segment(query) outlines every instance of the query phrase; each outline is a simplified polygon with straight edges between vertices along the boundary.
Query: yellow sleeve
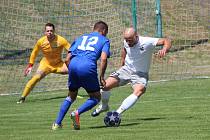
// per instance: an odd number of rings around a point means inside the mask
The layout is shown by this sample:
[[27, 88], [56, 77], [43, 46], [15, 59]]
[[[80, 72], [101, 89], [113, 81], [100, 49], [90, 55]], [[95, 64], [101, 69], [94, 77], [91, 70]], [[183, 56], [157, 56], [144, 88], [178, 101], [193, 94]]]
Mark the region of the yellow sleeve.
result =
[[30, 56], [29, 62], [30, 64], [34, 64], [36, 58], [38, 54], [40, 49], [39, 48], [40, 44], [39, 46], [40, 42], [41, 41], [37, 41], [37, 43], [36, 43]]
[[68, 51], [70, 47], [70, 43], [65, 39], [64, 40], [64, 44], [63, 44], [65, 49]]

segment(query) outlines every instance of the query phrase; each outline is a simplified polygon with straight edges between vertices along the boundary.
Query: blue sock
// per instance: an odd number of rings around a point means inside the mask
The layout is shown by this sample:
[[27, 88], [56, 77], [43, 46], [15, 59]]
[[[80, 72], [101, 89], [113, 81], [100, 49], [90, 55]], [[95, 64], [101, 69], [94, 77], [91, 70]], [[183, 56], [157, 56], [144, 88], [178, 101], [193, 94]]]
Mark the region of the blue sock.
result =
[[72, 103], [73, 103], [70, 97], [66, 97], [66, 98], [63, 102], [60, 108], [60, 111], [59, 112], [56, 120], [55, 123], [61, 125], [61, 123], [64, 117]]
[[82, 114], [82, 113], [87, 111], [91, 109], [98, 104], [99, 100], [95, 98], [88, 98], [90, 99], [86, 100], [86, 102], [79, 107], [78, 110], [79, 115]]

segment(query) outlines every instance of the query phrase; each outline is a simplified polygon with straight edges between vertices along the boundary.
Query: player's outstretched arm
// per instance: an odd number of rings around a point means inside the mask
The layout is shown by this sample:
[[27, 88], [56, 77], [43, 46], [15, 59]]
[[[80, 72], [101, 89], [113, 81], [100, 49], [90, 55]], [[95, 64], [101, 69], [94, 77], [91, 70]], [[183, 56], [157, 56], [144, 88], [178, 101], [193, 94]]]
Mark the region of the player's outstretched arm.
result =
[[164, 57], [168, 51], [171, 47], [171, 41], [169, 39], [165, 38], [162, 38], [158, 40], [157, 45], [158, 46], [164, 45], [163, 46], [163, 48], [162, 49], [158, 51], [158, 54], [160, 58]]
[[24, 72], [24, 76], [26, 76], [31, 73], [33, 66], [33, 65], [35, 62], [35, 60], [39, 52], [39, 45], [40, 47], [39, 43], [40, 45], [39, 40], [34, 47], [32, 52], [31, 53], [29, 61], [29, 63], [25, 69]]

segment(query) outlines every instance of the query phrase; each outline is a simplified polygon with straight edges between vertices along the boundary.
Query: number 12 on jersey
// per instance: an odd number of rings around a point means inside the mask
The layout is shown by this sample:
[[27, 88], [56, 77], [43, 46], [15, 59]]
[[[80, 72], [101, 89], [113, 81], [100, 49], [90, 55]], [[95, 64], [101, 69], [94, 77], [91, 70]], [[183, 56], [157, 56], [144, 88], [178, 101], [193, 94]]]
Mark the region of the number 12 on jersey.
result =
[[90, 38], [87, 37], [89, 36], [82, 36], [82, 38], [83, 38], [81, 43], [78, 47], [78, 49], [85, 51], [87, 50], [92, 51], [93, 51], [96, 49], [93, 47], [96, 43], [97, 45], [98, 39], [98, 37], [96, 36], [94, 36]]

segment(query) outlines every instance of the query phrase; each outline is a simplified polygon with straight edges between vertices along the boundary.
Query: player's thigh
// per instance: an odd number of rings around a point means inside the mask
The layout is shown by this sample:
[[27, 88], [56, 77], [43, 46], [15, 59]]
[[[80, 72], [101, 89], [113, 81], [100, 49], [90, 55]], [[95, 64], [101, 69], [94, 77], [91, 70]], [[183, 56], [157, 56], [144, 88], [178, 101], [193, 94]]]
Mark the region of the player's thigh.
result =
[[91, 93], [98, 92], [100, 91], [100, 87], [98, 79], [97, 74], [90, 74], [83, 77], [79, 77], [82, 79], [80, 79], [81, 85], [87, 92], [87, 93]]
[[72, 91], [73, 92], [78, 90], [81, 86], [81, 82], [78, 77], [74, 72], [70, 71], [68, 79], [68, 85], [69, 91]]
[[133, 87], [133, 93], [138, 96], [142, 95], [146, 90], [147, 85], [148, 81], [147, 73], [146, 75], [144, 74], [140, 74], [136, 73], [138, 74], [132, 74], [131, 79], [132, 89]]
[[109, 78], [106, 80], [106, 84], [109, 89], [109, 87], [112, 88], [117, 86], [121, 86], [125, 85], [130, 82], [131, 78], [131, 71], [126, 67], [121, 67], [120, 69], [110, 74]]
[[48, 64], [44, 63], [45, 62], [40, 62], [40, 63], [37, 69], [36, 74], [42, 75], [41, 76], [41, 78], [45, 77], [45, 76], [51, 72], [51, 71]]
[[147, 87], [148, 81], [148, 74], [146, 73], [139, 72], [131, 74], [131, 83], [132, 85], [139, 84], [144, 85], [142, 86]]
[[56, 68], [55, 73], [64, 74], [68, 74], [68, 68], [64, 62], [60, 62], [55, 68], [55, 70]]
[[111, 77], [111, 76], [107, 78], [106, 81], [106, 87], [105, 85], [104, 90], [109, 90], [115, 87], [119, 86], [119, 79], [118, 79], [114, 77]]

